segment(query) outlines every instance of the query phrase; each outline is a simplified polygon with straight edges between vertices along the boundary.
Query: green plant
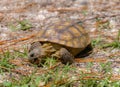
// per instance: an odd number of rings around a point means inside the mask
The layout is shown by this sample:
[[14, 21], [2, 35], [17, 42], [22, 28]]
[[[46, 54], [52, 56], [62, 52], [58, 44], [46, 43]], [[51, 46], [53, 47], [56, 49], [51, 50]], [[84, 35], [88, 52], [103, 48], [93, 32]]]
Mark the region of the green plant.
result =
[[118, 34], [116, 38], [113, 42], [104, 44], [105, 45], [101, 46], [105, 48], [106, 47], [119, 48], [120, 48], [120, 31], [119, 29]]
[[93, 39], [91, 43], [93, 47], [98, 46], [100, 45], [101, 39], [99, 36], [98, 38], [94, 39]]
[[[6, 52], [0, 55], [0, 59], [1, 57], [0, 62], [0, 67], [7, 67], [5, 68], [9, 70], [10, 68], [14, 68], [14, 66], [9, 63], [9, 59], [12, 58], [14, 58], [14, 55], [13, 57], [9, 51]], [[2, 72], [4, 68], [2, 69], [0, 69], [0, 72]]]
[[102, 18], [96, 18], [96, 26], [99, 30], [104, 29], [111, 29], [109, 20], [105, 20], [107, 21], [100, 19]]
[[15, 20], [18, 22], [16, 24], [10, 23], [9, 25], [10, 29], [14, 31], [17, 30], [30, 30], [28, 29], [32, 28], [32, 24], [27, 20], [21, 20], [23, 21]]
[[108, 73], [110, 73], [112, 71], [111, 68], [111, 62], [106, 62], [108, 63], [100, 63], [101, 68], [101, 72]]
[[[100, 63], [100, 68], [99, 72], [104, 74], [101, 76], [100, 77], [93, 74], [92, 75], [88, 73], [84, 73], [83, 71], [79, 70], [79, 68], [71, 65], [61, 65], [63, 64], [57, 65], [59, 63], [53, 58], [46, 58], [46, 62], [41, 66], [43, 67], [38, 67], [44, 69], [40, 73], [40, 75], [37, 75], [36, 72], [39, 73], [36, 70], [39, 68], [34, 66], [31, 67], [35, 67], [34, 72], [30, 74], [25, 76], [22, 75], [21, 74], [19, 79], [11, 78], [11, 80], [3, 82], [3, 83], [2, 87], [42, 87], [46, 86], [51, 87], [72, 87], [77, 84], [77, 86], [75, 87], [120, 87], [120, 81], [111, 81], [111, 75], [112, 77], [111, 70], [111, 62], [104, 63]], [[12, 59], [20, 57], [25, 58], [27, 57], [27, 51], [25, 48], [24, 52], [15, 51], [11, 53], [11, 52], [8, 51], [1, 55], [0, 56], [0, 66], [5, 67], [8, 69], [7, 71], [3, 69], [1, 69], [1, 73], [0, 74], [5, 72], [12, 73], [11, 69], [12, 69], [16, 66], [14, 66], [8, 63], [9, 59]], [[88, 63], [86, 67], [86, 70], [87, 68], [89, 72], [90, 71], [94, 63]], [[92, 78], [83, 79], [86, 77], [90, 77]]]

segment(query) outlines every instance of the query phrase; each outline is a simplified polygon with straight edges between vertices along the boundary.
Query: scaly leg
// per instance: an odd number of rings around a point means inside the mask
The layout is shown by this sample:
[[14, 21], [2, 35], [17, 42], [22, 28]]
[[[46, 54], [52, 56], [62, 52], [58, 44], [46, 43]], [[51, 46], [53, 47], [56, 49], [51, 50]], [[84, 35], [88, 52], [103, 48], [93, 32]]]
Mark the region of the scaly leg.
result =
[[74, 62], [74, 57], [67, 49], [63, 48], [61, 48], [60, 51], [60, 56], [61, 62], [64, 64], [68, 64], [66, 63], [71, 64]]

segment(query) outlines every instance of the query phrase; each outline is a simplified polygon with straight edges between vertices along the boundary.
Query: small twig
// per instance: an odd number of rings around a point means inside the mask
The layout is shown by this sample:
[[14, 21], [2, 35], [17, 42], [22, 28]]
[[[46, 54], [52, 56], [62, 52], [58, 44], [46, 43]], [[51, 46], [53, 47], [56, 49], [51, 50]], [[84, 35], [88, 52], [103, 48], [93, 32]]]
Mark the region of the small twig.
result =
[[46, 73], [50, 70], [51, 70], [60, 65], [61, 63], [60, 62], [56, 64], [57, 65], [52, 66], [49, 68], [45, 70], [39, 70], [38, 68], [36, 75], [41, 75], [41, 71], [43, 75], [43, 72]]
[[[36, 33], [35, 33], [31, 35], [26, 37], [13, 40], [8, 41], [10, 40], [0, 41], [0, 45], [7, 44], [9, 45], [5, 46], [4, 48], [0, 48], [0, 52], [4, 49], [8, 48], [8, 47], [13, 45], [19, 42], [29, 40], [31, 38], [35, 37], [36, 35]], [[7, 43], [11, 43], [9, 44]]]
[[0, 68], [5, 70], [13, 72], [18, 73], [25, 76], [26, 75], [28, 75], [26, 73], [22, 73], [21, 71], [13, 69], [5, 68], [7, 67], [0, 66]]
[[[55, 82], [55, 83], [53, 84], [58, 86], [62, 84], [65, 84], [69, 78], [69, 77], [65, 78], [64, 78]], [[51, 87], [52, 83], [53, 82], [50, 82], [44, 86], [42, 87]]]
[[8, 10], [1, 10], [1, 12], [6, 13], [11, 13], [12, 12], [19, 13], [27, 11], [27, 9], [32, 7], [33, 6], [37, 5], [38, 4], [34, 2], [32, 3], [26, 4], [26, 5], [20, 8], [14, 9], [10, 10], [12, 9]]
[[81, 7], [76, 7], [78, 8], [73, 7], [69, 8], [71, 7], [67, 8], [69, 7], [64, 8], [66, 7], [62, 8], [49, 8], [48, 11], [53, 12], [57, 11], [61, 13], [64, 12], [68, 12], [73, 11], [71, 12], [76, 11], [86, 10], [88, 7], [87, 6], [83, 6]]
[[7, 67], [0, 66], [0, 68], [8, 71], [11, 69], [5, 68]]
[[83, 62], [106, 62], [108, 60], [104, 58], [76, 58], [75, 61], [76, 62], [80, 63]]
[[[27, 40], [35, 36], [37, 34], [33, 34], [31, 35], [26, 37], [13, 40], [8, 41], [10, 40], [0, 41], [0, 45], [2, 45], [6, 43], [11, 43], [14, 44], [18, 42]], [[13, 42], [14, 43], [12, 43], [12, 42]]]
[[[112, 15], [105, 15], [103, 16], [97, 15], [93, 17], [82, 20], [81, 21], [81, 22], [85, 22], [86, 21], [95, 19], [99, 18], [112, 17], [120, 16], [120, 14], [114, 14]], [[78, 22], [79, 22], [79, 21], [78, 20]]]

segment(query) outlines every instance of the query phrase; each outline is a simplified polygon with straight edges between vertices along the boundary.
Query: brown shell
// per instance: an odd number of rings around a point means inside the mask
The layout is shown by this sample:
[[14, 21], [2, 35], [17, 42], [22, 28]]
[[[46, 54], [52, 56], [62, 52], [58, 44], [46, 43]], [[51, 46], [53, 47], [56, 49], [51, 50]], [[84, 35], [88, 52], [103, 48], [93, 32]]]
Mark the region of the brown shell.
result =
[[90, 45], [90, 39], [88, 34], [78, 22], [74, 23], [68, 22], [59, 22], [54, 24], [48, 25], [45, 29], [41, 29], [37, 36], [37, 40], [43, 42], [51, 42], [59, 44], [70, 47], [75, 48], [85, 48], [89, 43]]

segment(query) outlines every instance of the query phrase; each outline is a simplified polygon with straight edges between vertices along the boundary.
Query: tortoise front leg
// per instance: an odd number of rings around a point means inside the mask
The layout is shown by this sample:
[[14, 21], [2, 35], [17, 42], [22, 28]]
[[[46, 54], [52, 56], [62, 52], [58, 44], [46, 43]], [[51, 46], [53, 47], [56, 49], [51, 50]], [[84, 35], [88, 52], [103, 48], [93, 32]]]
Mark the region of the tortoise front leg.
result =
[[63, 64], [68, 64], [66, 63], [71, 64], [74, 62], [74, 57], [67, 49], [63, 48], [61, 48], [60, 51], [60, 59]]

